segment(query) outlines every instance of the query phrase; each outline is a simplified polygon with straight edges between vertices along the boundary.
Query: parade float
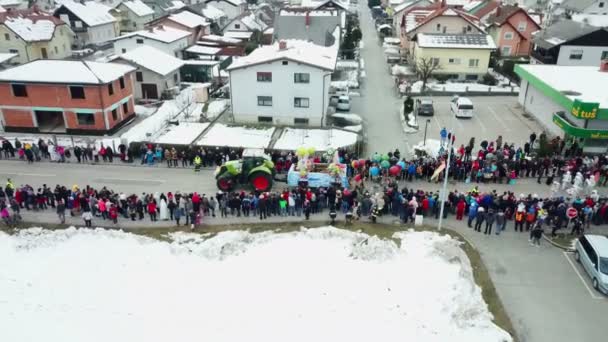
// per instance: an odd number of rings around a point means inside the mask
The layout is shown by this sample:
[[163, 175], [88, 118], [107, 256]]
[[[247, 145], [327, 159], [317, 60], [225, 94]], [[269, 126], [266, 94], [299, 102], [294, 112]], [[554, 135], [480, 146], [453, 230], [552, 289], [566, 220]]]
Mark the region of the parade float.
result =
[[300, 147], [295, 151], [298, 158], [298, 163], [291, 166], [288, 172], [287, 179], [288, 186], [295, 187], [301, 186], [314, 188], [323, 187], [329, 187], [334, 185], [338, 185], [347, 189], [349, 185], [346, 173], [346, 165], [339, 162], [339, 158], [335, 150], [331, 149], [326, 152], [325, 156], [327, 160], [333, 161], [329, 163], [315, 163], [313, 157], [315, 153], [315, 149], [311, 147]]

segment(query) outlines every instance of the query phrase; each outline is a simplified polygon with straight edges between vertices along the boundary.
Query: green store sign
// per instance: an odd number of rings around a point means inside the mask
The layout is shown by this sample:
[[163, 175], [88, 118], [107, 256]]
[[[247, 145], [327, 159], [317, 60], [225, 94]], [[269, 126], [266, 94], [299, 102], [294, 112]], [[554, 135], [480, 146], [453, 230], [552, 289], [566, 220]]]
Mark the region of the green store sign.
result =
[[581, 128], [573, 125], [557, 114], [553, 114], [553, 122], [559, 127], [567, 134], [572, 136], [581, 138], [602, 139], [608, 139], [608, 130], [598, 130]]
[[579, 100], [575, 99], [572, 104], [571, 114], [575, 117], [582, 119], [590, 120], [597, 119], [598, 112], [599, 108], [599, 103], [586, 103]]

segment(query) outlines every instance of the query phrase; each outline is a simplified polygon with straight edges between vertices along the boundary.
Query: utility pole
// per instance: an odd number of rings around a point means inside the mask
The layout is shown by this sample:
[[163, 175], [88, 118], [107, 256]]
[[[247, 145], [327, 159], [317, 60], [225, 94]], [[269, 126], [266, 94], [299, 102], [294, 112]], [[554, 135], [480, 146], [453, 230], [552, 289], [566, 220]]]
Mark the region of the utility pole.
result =
[[440, 210], [440, 214], [438, 224], [438, 231], [441, 231], [444, 210], [445, 204], [446, 199], [447, 201], [447, 186], [449, 174], [450, 164], [453, 145], [451, 135], [448, 144], [448, 155], [445, 169], [445, 173], [442, 188], [440, 192], [440, 199], [441, 203]]

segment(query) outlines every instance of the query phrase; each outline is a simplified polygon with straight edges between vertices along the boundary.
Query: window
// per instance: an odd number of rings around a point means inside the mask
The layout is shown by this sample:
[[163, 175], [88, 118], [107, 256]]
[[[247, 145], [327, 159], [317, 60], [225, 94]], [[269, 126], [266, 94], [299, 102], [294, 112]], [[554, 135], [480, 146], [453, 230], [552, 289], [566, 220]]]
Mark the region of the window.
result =
[[461, 63], [460, 59], [458, 58], [449, 58], [448, 61], [449, 64], [456, 64], [456, 65]]
[[112, 116], [112, 120], [115, 121], [117, 120], [117, 109], [113, 109], [111, 112]]
[[513, 33], [511, 32], [505, 32], [504, 36], [504, 40], [512, 40], [513, 38]]
[[258, 106], [272, 106], [272, 97], [270, 96], [257, 96]]
[[12, 53], [17, 53], [18, 55], [19, 51], [16, 49], [9, 49], [9, 52]]
[[504, 56], [510, 56], [511, 52], [511, 47], [509, 46], [505, 46], [503, 47], [502, 47], [501, 51], [501, 55]]
[[519, 22], [518, 25], [517, 30], [521, 32], [525, 31], [527, 27], [527, 22], [523, 21]]
[[58, 48], [56, 45], [54, 48], [55, 54], [58, 54], [59, 53]]
[[572, 50], [570, 53], [569, 59], [572, 60], [581, 60], [583, 56], [583, 50]]
[[598, 6], [599, 8], [603, 8], [605, 4], [604, 2], [599, 2]]
[[294, 107], [299, 108], [308, 108], [309, 106], [309, 98], [301, 98], [298, 97], [294, 98]]
[[273, 122], [273, 118], [272, 117], [264, 116], [259, 116], [258, 119], [258, 123], [271, 123]]
[[76, 113], [77, 119], [79, 125], [94, 125], [95, 123], [95, 115], [91, 113]]
[[479, 65], [479, 59], [469, 59], [469, 67], [478, 67]]
[[14, 97], [27, 97], [27, 90], [25, 85], [23, 84], [11, 84], [12, 89]]
[[83, 27], [82, 22], [83, 21], [76, 20], [74, 23], [76, 28], [81, 28]]
[[308, 73], [294, 73], [294, 83], [310, 83], [310, 74]]
[[240, 24], [236, 24], [234, 25], [235, 29], [240, 29]]
[[73, 99], [85, 99], [85, 95], [84, 88], [81, 86], [70, 86], [69, 88], [72, 100]]
[[472, 27], [469, 25], [467, 25], [466, 30], [467, 32], [471, 32], [472, 31]]
[[5, 36], [5, 40], [9, 41], [10, 39], [10, 34], [6, 33], [3, 35]]
[[178, 83], [178, 75], [176, 72], [173, 76], [173, 79], [175, 83]]
[[136, 39], [136, 43], [139, 44], [144, 44], [144, 40], [142, 39]]
[[270, 72], [257, 72], [257, 81], [260, 82], [272, 82], [272, 73]]
[[282, 61], [282, 65], [288, 65], [288, 61]]
[[128, 103], [126, 102], [122, 104], [123, 114], [127, 115], [129, 111], [128, 110]]
[[[478, 75], [472, 74], [469, 74], [465, 75], [465, 80], [470, 81], [474, 81], [478, 80]], [[461, 106], [460, 108], [466, 109], [465, 108]]]
[[436, 24], [436, 30], [437, 32], [441, 31], [441, 24], [437, 23], [439, 24]]
[[120, 77], [119, 79], [120, 89], [124, 89], [125, 88], [125, 84], [124, 77]]
[[435, 64], [435, 66], [439, 65], [440, 61], [440, 59], [438, 58], [432, 58], [431, 60], [434, 66]]
[[143, 76], [142, 72], [136, 72], [135, 75], [136, 77], [136, 81], [139, 82], [143, 82]]
[[608, 51], [603, 51], [601, 55], [601, 59], [599, 60], [604, 60], [608, 59]]
[[128, 51], [124, 48], [121, 49], [122, 53], [126, 53]]
[[309, 123], [309, 119], [305, 118], [294, 118], [294, 124], [297, 125], [308, 125]]
[[113, 95], [114, 93], [113, 84], [111, 83], [108, 84], [108, 89], [109, 95]]

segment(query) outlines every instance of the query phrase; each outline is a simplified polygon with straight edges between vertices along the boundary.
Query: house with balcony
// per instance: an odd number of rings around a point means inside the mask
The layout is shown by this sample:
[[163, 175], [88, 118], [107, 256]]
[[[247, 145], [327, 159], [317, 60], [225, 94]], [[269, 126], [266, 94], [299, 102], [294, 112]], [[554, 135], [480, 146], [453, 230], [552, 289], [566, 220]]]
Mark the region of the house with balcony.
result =
[[565, 140], [568, 146], [575, 141], [582, 148], [584, 153], [604, 154], [608, 153], [608, 99], [605, 94], [608, 87], [608, 61], [603, 61], [594, 66], [528, 65], [519, 64], [515, 66], [515, 71], [521, 79], [520, 89], [518, 101], [526, 112], [535, 118], [550, 135], [557, 136]]
[[119, 20], [120, 32], [131, 32], [145, 29], [146, 24], [153, 20], [154, 11], [141, 0], [130, 0], [122, 2], [109, 12]]
[[488, 26], [487, 31], [493, 38], [496, 44], [501, 57], [528, 57], [532, 48], [532, 34], [540, 30], [540, 27], [525, 10], [517, 6], [507, 5], [497, 7], [496, 12], [487, 18], [487, 22]]
[[274, 44], [260, 47], [247, 56], [237, 59], [228, 67], [231, 97], [231, 104], [235, 121], [241, 123], [257, 123], [262, 124], [320, 126], [324, 125], [329, 105], [329, 92], [331, 75], [335, 69], [338, 50], [338, 44], [327, 47], [300, 40], [283, 40]]
[[0, 72], [0, 118], [6, 132], [36, 132], [101, 135], [111, 134], [135, 116], [132, 87], [132, 79], [135, 68], [122, 64], [58, 60], [37, 60]]
[[0, 13], [0, 53], [10, 53], [18, 55], [12, 59], [10, 63], [20, 64], [39, 59], [62, 59], [71, 56], [72, 52], [73, 33], [66, 23], [48, 13], [33, 8], [24, 10], [13, 10], [9, 12]]
[[144, 45], [148, 45], [180, 59], [183, 55], [183, 50], [187, 48], [189, 44], [191, 33], [189, 32], [162, 25], [159, 25], [154, 27], [150, 27], [144, 30], [134, 32], [118, 37], [113, 40], [115, 54], [119, 55], [126, 53]]
[[418, 33], [414, 38], [414, 50], [413, 57], [417, 64], [423, 61], [428, 61], [440, 66], [434, 72], [435, 75], [442, 75], [448, 79], [474, 81], [480, 80], [488, 71], [489, 62], [491, 53], [497, 48], [491, 36], [484, 34], [453, 34], [431, 33]]
[[149, 26], [155, 26], [159, 25], [184, 31], [190, 32], [189, 45], [193, 45], [203, 36], [210, 33], [210, 28], [211, 22], [206, 19], [202, 14], [197, 14], [192, 10], [187, 7], [185, 7], [175, 12], [158, 18], [149, 23]]
[[548, 64], [567, 65], [590, 66], [598, 65], [599, 61], [608, 58], [608, 29], [596, 27], [583, 23], [570, 20], [560, 20], [534, 35], [532, 41], [534, 45], [531, 54], [531, 64]]
[[54, 16], [69, 24], [75, 35], [74, 45], [80, 48], [90, 44], [98, 44], [110, 41], [118, 35], [119, 27], [118, 21], [110, 13], [111, 7], [92, 1], [82, 2], [76, 2], [72, 0], [62, 0], [60, 6], [54, 11]]

